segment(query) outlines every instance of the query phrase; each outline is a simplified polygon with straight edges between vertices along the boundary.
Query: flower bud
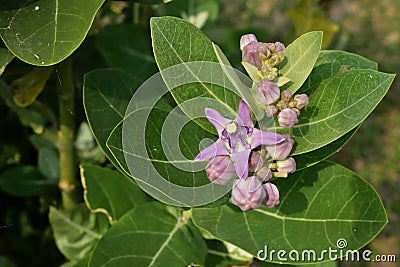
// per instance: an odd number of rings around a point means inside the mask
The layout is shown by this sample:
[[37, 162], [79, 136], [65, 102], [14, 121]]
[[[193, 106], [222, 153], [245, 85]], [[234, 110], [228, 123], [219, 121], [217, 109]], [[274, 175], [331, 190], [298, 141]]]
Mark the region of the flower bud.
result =
[[273, 160], [283, 160], [287, 158], [291, 151], [294, 143], [294, 140], [287, 134], [282, 135], [285, 137], [285, 141], [282, 142], [275, 145], [266, 146], [266, 149], [271, 156]]
[[258, 88], [257, 99], [261, 102], [268, 105], [273, 103], [277, 101], [279, 99], [280, 93], [279, 88], [275, 83], [271, 82], [267, 79], [263, 79], [262, 81], [257, 84]]
[[231, 203], [239, 207], [242, 211], [246, 211], [250, 209], [255, 209], [259, 207], [266, 197], [266, 192], [258, 178], [255, 176], [251, 176], [244, 180], [240, 179], [235, 180], [232, 191]]
[[284, 44], [283, 44], [279, 42], [275, 42], [275, 45], [274, 43], [276, 50], [276, 52], [282, 52], [286, 49], [285, 48]]
[[258, 51], [258, 53], [261, 59], [264, 60], [268, 59], [271, 55], [271, 53], [266, 43], [259, 43], [259, 45], [257, 49]]
[[268, 181], [272, 176], [272, 172], [269, 166], [265, 167], [263, 167], [259, 169], [256, 173], [256, 176], [263, 181]]
[[296, 168], [296, 164], [295, 160], [291, 157], [288, 158], [284, 160], [280, 160], [276, 162], [277, 170], [279, 172], [289, 173], [294, 172]]
[[218, 184], [225, 185], [227, 182], [229, 180], [235, 175], [236, 171], [233, 163], [229, 156], [217, 156], [211, 159], [210, 159], [205, 170], [207, 175], [211, 182]]
[[243, 50], [244, 47], [250, 43], [254, 41], [257, 42], [256, 36], [253, 34], [245, 34], [247, 35], [243, 35], [240, 40], [240, 50]]
[[274, 184], [268, 182], [264, 184], [263, 187], [266, 193], [266, 200], [267, 200], [265, 204], [267, 207], [272, 208], [279, 204], [279, 192], [277, 188]]
[[281, 94], [281, 100], [287, 102], [291, 101], [292, 99], [292, 93], [290, 91], [286, 90], [284, 90]]
[[294, 98], [296, 105], [297, 108], [300, 109], [301, 109], [309, 104], [309, 99], [307, 95], [305, 94], [301, 94], [299, 95], [295, 95]]
[[278, 115], [278, 121], [280, 126], [287, 128], [292, 128], [297, 122], [298, 124], [298, 116], [296, 112], [289, 108], [284, 108]]
[[242, 54], [242, 61], [250, 63], [252, 65], [257, 67], [257, 68], [261, 67], [262, 63], [260, 58], [259, 55], [258, 49], [259, 43], [255, 41], [252, 41], [243, 47]]
[[249, 170], [250, 172], [254, 172], [260, 169], [264, 163], [264, 160], [260, 152], [256, 151], [252, 151], [249, 158]]
[[276, 106], [272, 105], [269, 105], [265, 110], [266, 116], [271, 118], [276, 116], [278, 112], [278, 108], [277, 110]]

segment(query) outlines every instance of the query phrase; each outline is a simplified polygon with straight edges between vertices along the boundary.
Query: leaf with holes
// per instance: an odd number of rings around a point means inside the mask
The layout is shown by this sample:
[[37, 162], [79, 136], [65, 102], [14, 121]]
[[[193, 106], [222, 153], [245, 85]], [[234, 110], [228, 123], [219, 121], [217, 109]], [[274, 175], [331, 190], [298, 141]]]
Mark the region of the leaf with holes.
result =
[[178, 266], [203, 265], [206, 257], [207, 249], [205, 242], [198, 230], [194, 227], [189, 219], [189, 214], [185, 212], [181, 214], [174, 210], [158, 203], [149, 203], [132, 210], [125, 214], [103, 237], [98, 244], [92, 255], [89, 266], [131, 266], [133, 262], [137, 266]]
[[75, 50], [82, 42], [90, 28], [96, 13], [105, 0], [89, 0], [85, 1], [75, 0], [42, 0], [34, 1], [26, 0], [11, 4], [7, 4], [3, 7], [0, 7], [0, 35], [5, 44], [12, 53], [23, 61], [35, 65], [46, 66], [56, 64], [72, 54]]
[[[293, 174], [287, 179], [275, 180], [276, 184], [280, 191], [280, 204], [272, 209], [264, 207], [254, 210], [243, 212], [237, 207], [233, 205], [226, 205], [216, 208], [193, 208], [193, 220], [198, 227], [203, 228], [219, 239], [227, 241], [247, 251], [255, 256], [266, 257], [267, 261], [280, 262], [276, 253], [270, 256], [269, 252], [283, 250], [287, 252], [297, 250], [301, 255], [302, 251], [314, 249], [316, 258], [305, 259], [304, 262], [329, 261], [329, 254], [322, 251], [338, 248], [337, 241], [341, 239], [347, 242], [346, 249], [357, 250], [364, 246], [374, 238], [382, 229], [387, 222], [387, 217], [382, 202], [374, 189], [364, 180], [352, 172], [339, 165], [328, 162], [324, 162]], [[287, 263], [295, 261], [287, 257]], [[268, 251], [264, 253], [266, 246]]]

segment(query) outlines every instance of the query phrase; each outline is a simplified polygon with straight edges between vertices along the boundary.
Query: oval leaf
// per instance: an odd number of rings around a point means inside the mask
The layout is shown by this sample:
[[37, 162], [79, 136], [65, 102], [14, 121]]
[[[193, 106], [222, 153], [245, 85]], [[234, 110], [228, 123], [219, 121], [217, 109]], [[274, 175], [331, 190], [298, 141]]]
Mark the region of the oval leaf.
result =
[[12, 8], [0, 10], [0, 35], [6, 45], [11, 52], [23, 61], [35, 65], [46, 66], [55, 64], [61, 61], [70, 55], [82, 42], [90, 28], [96, 13], [105, 0], [44, 0], [32, 1], [26, 0], [23, 5], [16, 5]]
[[108, 231], [100, 241], [94, 251], [90, 262], [90, 266], [164, 266], [186, 266], [199, 264], [200, 265], [204, 264], [207, 251], [206, 244], [198, 230], [192, 226], [190, 221], [186, 215], [177, 216], [170, 213], [165, 206], [158, 203], [149, 203], [128, 212]]
[[311, 32], [302, 35], [289, 45], [287, 47], [284, 51], [285, 56], [285, 60], [281, 63], [280, 72], [281, 75], [290, 79], [290, 82], [281, 88], [283, 90], [288, 90], [293, 93], [297, 91], [301, 86], [307, 78], [312, 70], [315, 63], [318, 57], [321, 48], [322, 40], [323, 33], [319, 31]]
[[[274, 250], [276, 251], [283, 250], [288, 253], [292, 250], [296, 250], [301, 253], [305, 250], [314, 249], [319, 261], [329, 261], [329, 253], [321, 254], [324, 249], [338, 249], [336, 242], [340, 239], [344, 239], [347, 243], [346, 250], [355, 250], [364, 246], [378, 234], [387, 222], [387, 217], [382, 202], [374, 189], [369, 184], [354, 173], [339, 165], [328, 162], [324, 162], [309, 168], [292, 174], [289, 179], [276, 181], [281, 197], [281, 204], [273, 209], [264, 207], [246, 212], [242, 212], [239, 208], [230, 204], [215, 208], [199, 208], [193, 209], [193, 219], [196, 225], [207, 230], [218, 239], [227, 241], [242, 248], [255, 256], [267, 246], [268, 251]], [[279, 262], [276, 252], [272, 258], [267, 257], [268, 261]], [[289, 260], [285, 263], [294, 262]]]

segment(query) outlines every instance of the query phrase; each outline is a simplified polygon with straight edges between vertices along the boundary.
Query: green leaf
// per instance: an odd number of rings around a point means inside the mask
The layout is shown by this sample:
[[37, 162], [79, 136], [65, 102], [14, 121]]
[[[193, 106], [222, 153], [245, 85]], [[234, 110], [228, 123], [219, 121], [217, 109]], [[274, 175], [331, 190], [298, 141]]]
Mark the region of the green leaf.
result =
[[0, 189], [9, 194], [21, 197], [27, 197], [32, 196], [41, 195], [45, 193], [52, 192], [56, 189], [57, 185], [57, 181], [53, 179], [45, 179], [39, 171], [35, 167], [27, 165], [18, 165], [7, 169], [2, 173], [0, 175]]
[[21, 60], [34, 65], [46, 66], [55, 64], [61, 61], [70, 55], [82, 42], [90, 28], [96, 13], [105, 0], [89, 0], [85, 1], [75, 0], [44, 0], [34, 1], [26, 0], [23, 5], [16, 5], [12, 8], [8, 8], [0, 9], [0, 35], [8, 49]]
[[12, 262], [3, 256], [0, 256], [0, 266], [5, 267], [16, 267], [16, 265]]
[[369, 60], [359, 55], [338, 50], [322, 50], [320, 53], [312, 71], [307, 79], [304, 83], [300, 90], [301, 91], [307, 90], [307, 88], [313, 87], [319, 84], [323, 80], [346, 71], [353, 69], [368, 69], [377, 70], [377, 63]]
[[[387, 217], [382, 202], [374, 189], [364, 180], [344, 167], [328, 162], [323, 162], [310, 168], [294, 173], [287, 179], [275, 180], [280, 192], [280, 204], [271, 210], [265, 207], [254, 210], [243, 212], [237, 207], [230, 204], [215, 208], [193, 208], [193, 220], [197, 226], [205, 229], [217, 238], [231, 243], [240, 247], [255, 256], [267, 246], [268, 251], [275, 250], [284, 250], [288, 253], [294, 249], [300, 253], [304, 250], [314, 249], [318, 258], [322, 256], [324, 262], [330, 259], [328, 253], [321, 254], [324, 249], [338, 249], [336, 242], [340, 239], [345, 239], [347, 243], [346, 250], [355, 250], [364, 246], [374, 238], [382, 229], [387, 222]], [[267, 257], [268, 261], [279, 262], [275, 253], [272, 258]], [[312, 262], [312, 259], [304, 262]]]
[[5, 69], [8, 63], [10, 63], [14, 56], [9, 50], [4, 48], [0, 48], [0, 76], [1, 76]]
[[126, 1], [136, 2], [142, 4], [151, 5], [162, 4], [167, 3], [173, 1], [171, 0], [128, 0]]
[[43, 147], [39, 149], [38, 162], [38, 166], [39, 170], [46, 178], [51, 179], [57, 181], [59, 176], [60, 171], [59, 164], [59, 158], [58, 151], [53, 148], [47, 147]]
[[36, 67], [30, 72], [26, 75], [12, 82], [10, 86], [14, 93], [13, 100], [17, 106], [22, 107], [26, 107], [32, 104], [36, 99], [43, 89], [53, 69], [52, 67]]
[[322, 32], [317, 31], [313, 32], [310, 32], [302, 35], [289, 45], [288, 45], [284, 51], [285, 56], [285, 60], [281, 63], [280, 68], [280, 75], [289, 78], [291, 81], [281, 88], [283, 90], [288, 90], [293, 93], [297, 91], [301, 86], [307, 78], [312, 70], [315, 63], [318, 57], [321, 48], [322, 38]]
[[[127, 72], [132, 74], [136, 77], [140, 77], [144, 79], [155, 73], [157, 69], [152, 53], [151, 46], [151, 38], [148, 30], [140, 26], [129, 24], [120, 24], [116, 25], [110, 25], [101, 31], [97, 39], [97, 43], [100, 52], [109, 64], [114, 68], [119, 68]], [[110, 40], [114, 40], [111, 43]]]
[[364, 121], [382, 99], [387, 92], [394, 78], [394, 74], [388, 74], [379, 72], [372, 70], [354, 70], [344, 72], [322, 81], [318, 86], [299, 91], [299, 93], [306, 93], [309, 97], [309, 106], [303, 109], [299, 118], [299, 123], [289, 130], [278, 127], [277, 131], [283, 133], [288, 131], [297, 143], [292, 154], [296, 155], [312, 151], [322, 147], [336, 140]]
[[91, 213], [84, 204], [78, 206], [72, 210], [58, 210], [54, 207], [50, 207], [49, 216], [49, 220], [53, 231], [56, 244], [58, 248], [67, 259], [71, 261], [79, 261], [85, 258], [93, 249], [104, 233], [108, 230], [109, 226], [107, 219], [101, 214]]
[[[222, 115], [233, 114], [237, 109], [240, 98], [239, 94], [218, 85], [205, 82], [204, 74], [208, 79], [211, 73], [197, 67], [203, 62], [213, 62], [218, 63], [218, 59], [215, 53], [212, 43], [200, 30], [190, 23], [181, 19], [170, 17], [158, 17], [151, 19], [150, 24], [154, 55], [158, 66], [161, 71], [165, 70], [172, 66], [181, 64], [177, 71], [192, 78], [196, 82], [188, 83], [172, 88], [171, 83], [177, 74], [172, 71], [166, 72], [161, 72], [165, 83], [171, 91], [174, 98], [179, 105], [188, 100], [199, 98], [208, 98], [216, 101], [228, 111]], [[201, 113], [204, 117], [204, 110], [205, 106], [200, 106], [200, 102], [193, 105], [188, 105], [182, 109], [188, 116], [193, 118], [201, 115], [197, 112], [201, 109]], [[199, 125], [208, 131], [215, 132], [214, 128], [206, 119], [196, 120]], [[225, 78], [221, 67], [219, 70], [213, 69], [213, 71], [219, 71], [219, 73], [212, 73], [216, 80]], [[187, 62], [200, 62], [195, 67]], [[203, 64], [207, 67], [211, 65]]]
[[108, 158], [116, 167], [120, 169], [120, 167], [106, 146], [106, 141], [114, 128], [124, 117], [126, 109], [131, 98], [135, 91], [139, 86], [141, 82], [135, 78], [120, 70], [108, 69], [98, 69], [85, 74], [84, 78], [83, 93], [83, 101], [86, 115], [89, 125], [98, 144], [102, 149]]
[[200, 265], [204, 264], [207, 248], [204, 240], [198, 230], [194, 227], [189, 219], [188, 214], [184, 212], [182, 215], [174, 214], [164, 204], [154, 203], [145, 204], [126, 213], [102, 238], [94, 251], [91, 259], [90, 266], [130, 266], [133, 262], [135, 266], [179, 266]]
[[92, 212], [101, 212], [105, 214], [111, 224], [115, 223], [119, 218], [132, 208], [151, 200], [131, 179], [124, 176], [118, 172], [110, 169], [88, 164], [83, 164], [81, 167], [81, 179], [84, 190], [84, 198], [87, 205]]
[[349, 132], [338, 139], [327, 145], [313, 151], [293, 156], [296, 162], [296, 171], [304, 169], [316, 164], [321, 161], [326, 159], [332, 155], [340, 151], [341, 148], [352, 138], [359, 127], [356, 127]]

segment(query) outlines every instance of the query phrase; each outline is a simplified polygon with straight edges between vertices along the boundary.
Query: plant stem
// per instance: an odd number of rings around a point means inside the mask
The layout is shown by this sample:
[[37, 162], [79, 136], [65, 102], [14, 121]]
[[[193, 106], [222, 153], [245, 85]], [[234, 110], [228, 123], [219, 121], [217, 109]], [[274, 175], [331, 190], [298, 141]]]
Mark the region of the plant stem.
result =
[[59, 115], [58, 146], [60, 158], [60, 174], [59, 187], [61, 191], [62, 199], [62, 203], [65, 209], [71, 209], [76, 205], [80, 198], [79, 191], [77, 190], [78, 182], [76, 175], [77, 166], [75, 159], [74, 141], [75, 119], [73, 114], [75, 107], [75, 90], [72, 78], [72, 63], [71, 58], [68, 58], [60, 63], [56, 69], [59, 80], [58, 92], [59, 102]]
[[138, 25], [139, 23], [140, 9], [140, 5], [137, 3], [133, 3], [133, 23], [134, 25]]

